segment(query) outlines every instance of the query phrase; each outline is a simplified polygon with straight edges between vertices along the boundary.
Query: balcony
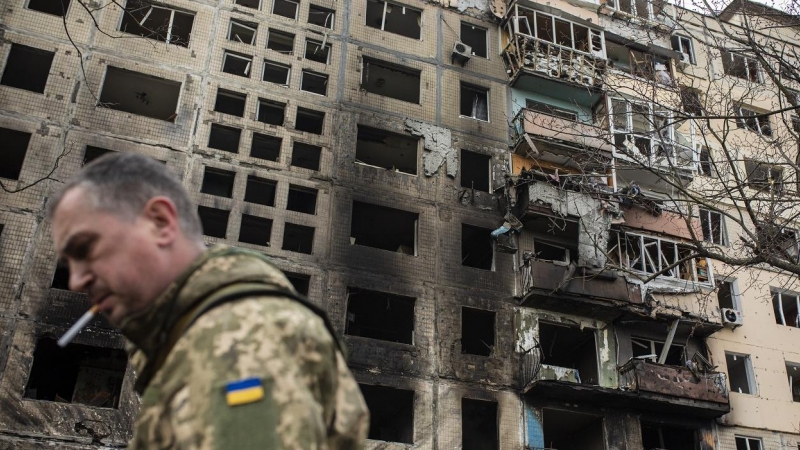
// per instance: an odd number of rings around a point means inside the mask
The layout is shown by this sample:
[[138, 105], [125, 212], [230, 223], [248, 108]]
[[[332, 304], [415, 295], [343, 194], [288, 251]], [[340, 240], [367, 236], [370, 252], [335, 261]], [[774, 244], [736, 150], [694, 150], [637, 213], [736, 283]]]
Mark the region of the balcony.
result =
[[681, 174], [691, 175], [696, 169], [694, 150], [690, 139], [677, 131], [678, 130], [663, 130], [672, 136], [657, 137], [652, 133], [638, 133], [614, 132], [614, 142], [618, 159], [622, 162], [626, 161], [648, 167]]
[[526, 152], [531, 149], [526, 134], [530, 139], [544, 141], [558, 145], [588, 149], [598, 149], [610, 153], [613, 149], [608, 131], [594, 125], [552, 115], [530, 109], [524, 108], [519, 111], [513, 122], [516, 134], [515, 138], [516, 150]]

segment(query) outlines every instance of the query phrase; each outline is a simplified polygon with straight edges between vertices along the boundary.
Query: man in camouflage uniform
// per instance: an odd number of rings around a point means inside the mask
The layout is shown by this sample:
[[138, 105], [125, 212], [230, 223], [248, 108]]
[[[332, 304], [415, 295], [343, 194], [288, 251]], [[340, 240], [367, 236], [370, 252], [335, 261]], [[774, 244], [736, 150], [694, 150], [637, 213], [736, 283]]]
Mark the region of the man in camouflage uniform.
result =
[[258, 253], [219, 245], [206, 251], [196, 211], [179, 181], [159, 162], [134, 154], [109, 154], [88, 165], [51, 200], [48, 211], [52, 218], [55, 249], [70, 269], [70, 289], [87, 292], [91, 301], [135, 345], [136, 388], [142, 395], [142, 405], [129, 449], [361, 449], [368, 429], [368, 413], [360, 391], [346, 365], [339, 344], [323, 314], [299, 298], [287, 278]]

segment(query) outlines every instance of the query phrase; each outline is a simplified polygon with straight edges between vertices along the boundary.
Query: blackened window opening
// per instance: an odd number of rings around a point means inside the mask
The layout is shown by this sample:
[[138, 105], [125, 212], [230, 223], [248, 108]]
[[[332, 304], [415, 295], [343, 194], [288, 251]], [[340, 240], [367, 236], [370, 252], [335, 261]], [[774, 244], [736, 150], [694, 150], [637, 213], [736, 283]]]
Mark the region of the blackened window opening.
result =
[[377, 291], [348, 287], [347, 294], [347, 311], [345, 329], [345, 334], [355, 336], [413, 345], [414, 327], [414, 312], [415, 298]]
[[543, 409], [543, 430], [545, 447], [561, 450], [575, 450], [604, 449], [603, 418], [591, 415], [551, 409]]
[[293, 144], [291, 165], [293, 166], [307, 169], [317, 171], [319, 170], [321, 153], [321, 147], [309, 144], [294, 142]]
[[241, 129], [217, 124], [211, 124], [210, 130], [208, 147], [233, 153], [238, 153], [239, 142], [241, 135]]
[[287, 205], [286, 210], [295, 211], [312, 215], [316, 213], [317, 197], [318, 191], [316, 189], [293, 185], [290, 185], [287, 200]]
[[497, 450], [499, 447], [499, 440], [497, 418], [497, 402], [462, 398], [462, 450]]
[[325, 114], [324, 112], [317, 111], [304, 108], [298, 107], [295, 128], [297, 130], [319, 135], [323, 134], [323, 129]]
[[409, 255], [416, 255], [416, 241], [418, 214], [393, 208], [355, 201], [354, 200], [351, 221], [351, 230], [350, 237], [352, 245], [366, 246]]
[[688, 428], [683, 428], [647, 422], [641, 422], [643, 448], [646, 450], [656, 449], [671, 450], [693, 450], [697, 449], [698, 444], [695, 430]]
[[201, 223], [204, 235], [224, 239], [226, 236], [228, 220], [230, 212], [214, 208], [202, 206], [198, 206], [198, 213]]
[[28, 2], [27, 9], [33, 10], [57, 16], [62, 17], [67, 13], [70, 4], [70, 0], [29, 0]]
[[461, 22], [460, 33], [460, 40], [471, 47], [473, 55], [485, 58], [487, 57], [487, 30], [465, 22]]
[[250, 156], [252, 157], [269, 161], [278, 161], [282, 142], [281, 138], [276, 137], [254, 132], [252, 138]]
[[120, 31], [184, 47], [188, 47], [194, 20], [194, 13], [182, 11], [167, 7], [160, 6], [149, 0], [127, 0], [120, 27]]
[[718, 289], [717, 296], [719, 308], [737, 309], [735, 307], [733, 296], [733, 289], [732, 282], [726, 281], [718, 281], [717, 284]]
[[490, 177], [489, 175], [491, 156], [477, 153], [461, 149], [461, 186], [465, 188], [473, 188], [480, 191], [489, 192], [489, 185]]
[[268, 206], [275, 206], [275, 198], [277, 182], [251, 175], [248, 175], [246, 185], [244, 200], [243, 201]]
[[308, 23], [317, 25], [325, 28], [332, 29], [334, 28], [334, 22], [335, 14], [333, 10], [325, 8], [312, 4], [309, 6]]
[[290, 251], [307, 254], [311, 254], [313, 248], [314, 228], [312, 227], [294, 224], [286, 222], [285, 226], [283, 242], [282, 246], [282, 250]]
[[461, 249], [461, 264], [465, 266], [486, 270], [492, 270], [493, 260], [493, 249], [490, 234], [492, 230], [465, 224], [462, 224]]
[[67, 265], [58, 264], [53, 276], [52, 282], [50, 287], [54, 289], [65, 290], [70, 290], [69, 283], [70, 273]]
[[331, 47], [329, 43], [323, 46], [321, 42], [309, 39], [307, 39], [306, 42], [305, 54], [305, 58], [307, 59], [325, 64], [328, 64], [329, 60], [329, 55]]
[[293, 286], [296, 291], [301, 295], [308, 296], [310, 284], [310, 275], [287, 272], [285, 272], [286, 277], [287, 277]]
[[416, 104], [420, 104], [420, 84], [421, 70], [414, 69], [364, 57], [361, 84], [362, 88], [368, 92]]
[[239, 241], [245, 243], [263, 246], [270, 246], [270, 241], [273, 220], [246, 214], [242, 214], [239, 236]]
[[286, 104], [269, 100], [259, 99], [257, 117], [257, 121], [278, 126], [282, 126], [285, 119], [285, 110]]
[[245, 108], [246, 98], [246, 94], [236, 92], [218, 88], [216, 97], [214, 111], [232, 115], [239, 117], [243, 117]]
[[177, 109], [181, 83], [129, 70], [108, 66], [101, 91], [98, 106], [166, 121], [174, 122], [177, 117]]
[[49, 76], [52, 63], [54, 57], [54, 53], [36, 48], [18, 44], [12, 44], [7, 58], [5, 67], [0, 84], [38, 93], [44, 93], [45, 87]]
[[576, 378], [581, 383], [595, 385], [599, 383], [597, 364], [596, 346], [594, 330], [587, 328], [583, 329], [552, 324], [539, 321], [539, 341], [542, 348], [542, 363], [547, 365], [577, 370]]
[[295, 36], [294, 34], [270, 28], [268, 32], [267, 49], [273, 50], [282, 54], [291, 55], [293, 54], [294, 42]]
[[359, 124], [358, 128], [356, 148], [356, 162], [383, 168], [388, 170], [417, 175], [417, 165], [418, 139], [407, 135], [400, 134], [365, 126]]
[[97, 147], [87, 145], [85, 151], [83, 161], [83, 165], [89, 164], [94, 160], [108, 153], [114, 153], [113, 150]]
[[495, 345], [495, 326], [496, 314], [494, 311], [490, 311], [466, 307], [462, 307], [461, 312], [461, 353], [483, 356], [491, 356]]
[[19, 179], [20, 175], [27, 152], [31, 134], [25, 132], [4, 128], [0, 128], [0, 143], [1, 141], [4, 149], [0, 153], [0, 178], [15, 180]]
[[413, 444], [414, 400], [414, 391], [375, 385], [358, 384], [370, 412], [370, 427], [367, 439]]
[[200, 192], [222, 197], [231, 198], [232, 196], [235, 177], [235, 172], [232, 172], [214, 168], [206, 167], [204, 173], [203, 179]]

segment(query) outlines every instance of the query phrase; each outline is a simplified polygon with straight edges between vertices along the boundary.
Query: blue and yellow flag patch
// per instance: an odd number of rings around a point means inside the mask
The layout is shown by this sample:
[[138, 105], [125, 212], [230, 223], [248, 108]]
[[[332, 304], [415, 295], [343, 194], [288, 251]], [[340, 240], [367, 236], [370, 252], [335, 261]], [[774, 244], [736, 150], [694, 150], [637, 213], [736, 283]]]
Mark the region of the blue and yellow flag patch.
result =
[[256, 377], [229, 382], [226, 385], [226, 401], [229, 406], [234, 406], [252, 403], [264, 399], [265, 393], [261, 378]]

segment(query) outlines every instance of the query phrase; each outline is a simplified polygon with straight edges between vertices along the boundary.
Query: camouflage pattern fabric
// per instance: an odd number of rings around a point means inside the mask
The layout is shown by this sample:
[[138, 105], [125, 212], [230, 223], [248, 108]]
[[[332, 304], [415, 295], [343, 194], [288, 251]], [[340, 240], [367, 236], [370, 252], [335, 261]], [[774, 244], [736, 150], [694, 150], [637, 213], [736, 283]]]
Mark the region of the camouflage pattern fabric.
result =
[[[356, 383], [346, 365], [344, 358], [320, 317], [295, 300], [277, 296], [245, 298], [218, 306], [201, 315], [178, 340], [159, 370], [152, 371], [153, 362], [175, 325], [204, 299], [222, 289], [238, 283], [258, 282], [295, 292], [289, 280], [259, 254], [218, 245], [204, 254], [155, 301], [153, 307], [124, 321], [120, 328], [137, 348], [131, 359], [140, 375], [136, 388], [142, 393], [142, 405], [128, 449], [361, 449], [368, 430], [369, 413]], [[252, 378], [260, 379], [265, 392], [264, 398], [231, 407], [226, 400], [226, 383]]]

